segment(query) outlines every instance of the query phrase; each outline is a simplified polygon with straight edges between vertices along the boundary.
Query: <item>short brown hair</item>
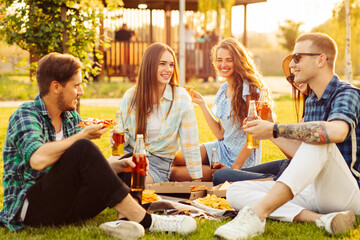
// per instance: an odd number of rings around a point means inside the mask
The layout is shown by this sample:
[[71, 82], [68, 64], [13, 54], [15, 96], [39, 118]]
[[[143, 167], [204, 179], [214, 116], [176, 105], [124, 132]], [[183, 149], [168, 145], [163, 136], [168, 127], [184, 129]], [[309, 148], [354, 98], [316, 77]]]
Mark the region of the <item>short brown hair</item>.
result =
[[325, 54], [327, 56], [327, 60], [328, 66], [332, 69], [334, 69], [336, 59], [338, 50], [337, 47], [336, 43], [329, 35], [322, 33], [308, 33], [300, 36], [296, 41], [297, 42], [304, 41], [308, 40], [312, 42], [311, 50], [317, 53]]
[[54, 52], [46, 55], [39, 60], [38, 64], [38, 68], [36, 72], [36, 78], [39, 89], [40, 96], [45, 96], [49, 91], [50, 85], [52, 81], [57, 81], [64, 87], [68, 81], [75, 74], [83, 67], [79, 59], [71, 55], [67, 54], [62, 54]]

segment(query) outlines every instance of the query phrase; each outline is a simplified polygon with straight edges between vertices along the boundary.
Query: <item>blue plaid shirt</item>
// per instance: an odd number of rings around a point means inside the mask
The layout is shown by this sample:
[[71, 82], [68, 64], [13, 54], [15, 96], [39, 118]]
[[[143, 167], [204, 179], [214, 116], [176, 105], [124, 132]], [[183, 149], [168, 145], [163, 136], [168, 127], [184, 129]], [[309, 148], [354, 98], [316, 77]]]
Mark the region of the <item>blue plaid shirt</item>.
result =
[[[346, 82], [340, 81], [337, 75], [334, 75], [325, 90], [322, 96], [318, 99], [314, 92], [309, 97], [306, 101], [304, 118], [305, 122], [312, 121], [326, 121], [341, 120], [346, 122], [349, 124], [350, 130], [346, 139], [342, 142], [337, 144], [338, 148], [342, 154], [348, 166], [357, 180], [360, 188], [360, 181], [358, 177], [356, 177], [360, 171], [360, 128], [359, 124], [360, 114], [360, 90]], [[352, 158], [352, 148], [351, 131], [355, 128], [357, 150], [355, 163], [353, 169], [351, 168]]]
[[[10, 117], [3, 152], [3, 182], [4, 194], [3, 207], [0, 211], [0, 222], [2, 222], [12, 231], [24, 227], [20, 217], [16, 215], [20, 209], [26, 197], [26, 192], [35, 182], [46, 174], [51, 169], [49, 167], [40, 171], [35, 170], [30, 167], [30, 159], [32, 155], [39, 147], [48, 142], [56, 140], [56, 133], [49, 114], [43, 101], [38, 94], [33, 101], [21, 105]], [[63, 128], [64, 138], [68, 137], [75, 134], [81, 130], [77, 125], [81, 119], [77, 112], [74, 111], [62, 112]]]

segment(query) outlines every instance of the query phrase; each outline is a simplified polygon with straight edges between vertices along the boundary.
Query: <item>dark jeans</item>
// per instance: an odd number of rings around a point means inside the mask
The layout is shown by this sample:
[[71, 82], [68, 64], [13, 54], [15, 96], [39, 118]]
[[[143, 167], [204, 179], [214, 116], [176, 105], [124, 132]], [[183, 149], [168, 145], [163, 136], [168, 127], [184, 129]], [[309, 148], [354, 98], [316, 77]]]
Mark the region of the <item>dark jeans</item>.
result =
[[289, 159], [284, 159], [282, 160], [278, 160], [260, 164], [252, 167], [246, 168], [239, 170], [228, 168], [220, 169], [215, 172], [213, 178], [213, 186], [224, 183], [225, 181], [232, 182], [250, 180], [268, 178], [272, 178], [277, 179], [285, 169], [289, 163]]
[[84, 139], [76, 142], [68, 149], [64, 153], [48, 173], [27, 190], [27, 197], [29, 204], [28, 210], [24, 221], [26, 225], [34, 226], [41, 225], [53, 225], [70, 223], [91, 218], [97, 215], [107, 207], [111, 208], [122, 201], [126, 197], [130, 190], [126, 185], [113, 171], [101, 152], [98, 147], [89, 140]]

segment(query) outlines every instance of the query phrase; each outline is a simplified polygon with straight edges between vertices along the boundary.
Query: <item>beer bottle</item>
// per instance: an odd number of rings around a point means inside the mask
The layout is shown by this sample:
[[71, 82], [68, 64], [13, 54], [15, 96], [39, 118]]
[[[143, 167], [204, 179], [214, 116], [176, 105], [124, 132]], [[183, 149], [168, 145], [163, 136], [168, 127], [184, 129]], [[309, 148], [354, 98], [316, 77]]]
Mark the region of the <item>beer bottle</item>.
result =
[[216, 148], [212, 148], [212, 152], [211, 167], [212, 174], [217, 170], [219, 169], [215, 168], [218, 163], [220, 162], [217, 150]]
[[259, 101], [256, 102], [257, 112], [259, 117], [264, 120], [268, 120], [268, 116], [271, 110], [272, 106], [272, 102], [270, 90], [266, 87], [263, 87], [261, 92]]
[[[249, 105], [248, 112], [247, 121], [251, 121], [256, 119], [257, 115], [256, 107], [255, 102], [255, 100], [250, 100]], [[260, 147], [259, 146], [259, 142], [258, 140], [253, 138], [250, 134], [247, 133], [247, 148], [251, 149]]]
[[145, 146], [143, 136], [143, 134], [137, 134], [136, 137], [136, 141], [134, 149], [132, 161], [137, 165], [132, 169], [131, 182], [131, 191], [143, 191], [145, 187], [145, 183], [146, 171], [147, 164], [145, 152]]
[[114, 125], [112, 133], [112, 155], [115, 156], [120, 156], [124, 154], [124, 148], [125, 138], [124, 133], [123, 126], [121, 123], [122, 119], [121, 112], [119, 111], [117, 111], [115, 121], [116, 121], [116, 125]]

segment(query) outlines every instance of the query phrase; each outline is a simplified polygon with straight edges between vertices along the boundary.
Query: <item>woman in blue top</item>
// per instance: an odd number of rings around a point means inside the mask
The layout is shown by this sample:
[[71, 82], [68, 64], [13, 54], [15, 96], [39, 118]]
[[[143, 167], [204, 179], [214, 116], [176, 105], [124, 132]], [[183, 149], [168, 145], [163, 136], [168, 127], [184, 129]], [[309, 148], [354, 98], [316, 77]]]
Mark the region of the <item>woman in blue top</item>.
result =
[[[226, 80], [217, 93], [211, 112], [201, 94], [195, 91], [191, 93], [192, 101], [199, 105], [211, 130], [217, 139], [213, 142], [201, 144], [200, 148], [203, 166], [203, 181], [212, 181], [210, 165], [212, 148], [216, 148], [219, 155], [222, 167], [226, 167], [236, 169], [253, 166], [261, 162], [261, 149], [248, 149], [246, 145], [246, 135], [241, 128], [243, 120], [246, 118], [248, 110], [248, 104], [250, 100], [257, 100], [259, 97], [259, 93], [263, 87], [260, 74], [256, 69], [254, 64], [245, 47], [233, 38], [227, 38], [222, 41], [212, 49], [212, 61], [214, 66], [221, 78]], [[173, 181], [186, 181], [191, 179], [188, 175], [183, 157], [180, 151], [175, 158], [170, 179]]]
[[[227, 169], [228, 168], [221, 169], [215, 172], [213, 176], [213, 182], [214, 186], [220, 184], [224, 183], [226, 181], [231, 182], [251, 180], [268, 178], [275, 181], [282, 173], [286, 168], [290, 162], [291, 157], [286, 154], [286, 152], [282, 152], [286, 155], [287, 159], [277, 160], [273, 161], [269, 161], [255, 166], [247, 168], [242, 168], [241, 170]], [[294, 83], [294, 76], [290, 70], [289, 64], [292, 60], [292, 55], [290, 55], [285, 58], [282, 65], [284, 73], [288, 82], [292, 85], [292, 95], [294, 103], [295, 111], [298, 121], [303, 122], [303, 119], [305, 107], [305, 101], [312, 91], [306, 83]]]

